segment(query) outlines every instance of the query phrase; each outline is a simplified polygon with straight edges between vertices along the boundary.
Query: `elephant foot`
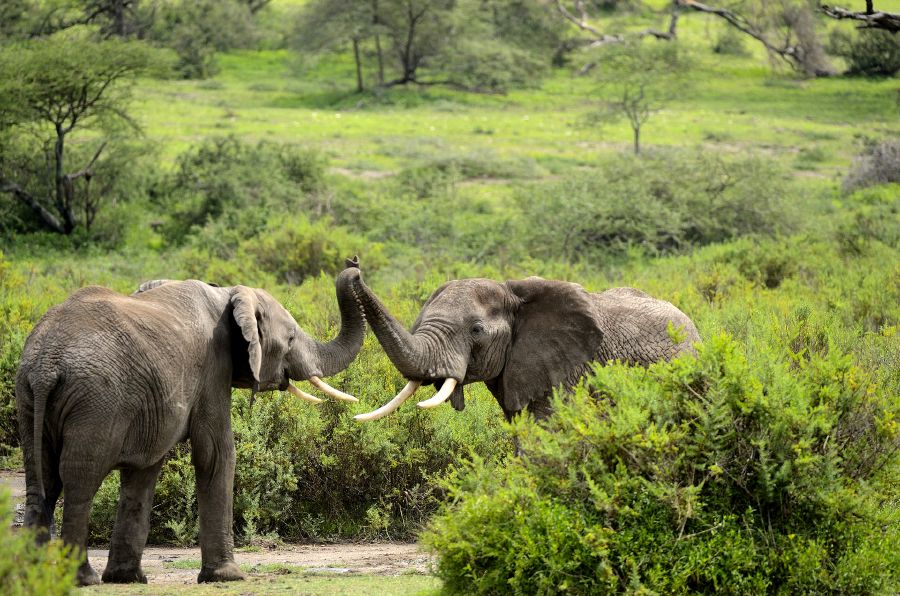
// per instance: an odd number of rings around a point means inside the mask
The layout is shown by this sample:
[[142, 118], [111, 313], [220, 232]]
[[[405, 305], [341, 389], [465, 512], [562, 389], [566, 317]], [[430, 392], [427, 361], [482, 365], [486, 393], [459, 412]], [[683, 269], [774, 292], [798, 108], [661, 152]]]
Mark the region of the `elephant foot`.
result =
[[85, 586], [96, 585], [100, 583], [101, 578], [86, 560], [78, 569], [76, 577], [76, 581], [79, 586]]
[[246, 575], [238, 566], [234, 561], [228, 561], [214, 568], [208, 567], [203, 567], [198, 577], [198, 583], [232, 581], [246, 580]]
[[126, 566], [113, 567], [109, 565], [104, 571], [102, 577], [103, 583], [117, 583], [121, 584], [130, 583], [147, 583], [147, 577], [142, 571], [140, 567]]

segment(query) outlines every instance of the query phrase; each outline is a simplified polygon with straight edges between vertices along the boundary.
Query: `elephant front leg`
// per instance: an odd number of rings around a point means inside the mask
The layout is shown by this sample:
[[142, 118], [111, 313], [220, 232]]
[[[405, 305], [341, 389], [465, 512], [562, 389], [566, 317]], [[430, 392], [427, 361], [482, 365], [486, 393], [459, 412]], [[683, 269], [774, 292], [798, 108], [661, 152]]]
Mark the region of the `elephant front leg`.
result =
[[108, 562], [102, 576], [103, 583], [147, 583], [147, 579], [141, 568], [141, 558], [149, 530], [149, 520], [156, 482], [162, 465], [162, 461], [147, 469], [122, 469], [118, 511], [112, 537]]
[[247, 577], [239, 568], [233, 558], [234, 541], [232, 532], [233, 514], [233, 485], [236, 455], [229, 419], [224, 429], [214, 434], [207, 429], [191, 437], [193, 462], [196, 470], [197, 492], [200, 520], [200, 543], [202, 564], [198, 582], [209, 582], [242, 580]]

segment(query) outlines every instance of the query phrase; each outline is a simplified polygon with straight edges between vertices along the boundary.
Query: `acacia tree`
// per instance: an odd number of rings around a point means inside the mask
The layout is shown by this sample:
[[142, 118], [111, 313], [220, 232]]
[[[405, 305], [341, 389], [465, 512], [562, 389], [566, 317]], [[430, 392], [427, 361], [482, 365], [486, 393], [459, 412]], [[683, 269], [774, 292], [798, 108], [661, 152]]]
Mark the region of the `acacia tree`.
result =
[[301, 12], [294, 36], [294, 47], [299, 50], [314, 53], [339, 49], [349, 41], [352, 46], [356, 72], [357, 92], [363, 92], [365, 88], [363, 71], [362, 42], [375, 37], [379, 58], [379, 84], [383, 84], [383, 60], [381, 55], [380, 40], [377, 30], [379, 0], [312, 0], [306, 4]]
[[590, 114], [588, 120], [595, 125], [626, 118], [633, 134], [633, 149], [636, 156], [641, 153], [641, 133], [644, 125], [653, 113], [659, 110], [666, 101], [687, 88], [687, 81], [682, 75], [684, 68], [684, 59], [679, 54], [679, 46], [675, 44], [662, 44], [644, 43], [639, 39], [630, 39], [619, 43], [606, 45], [598, 50], [594, 76], [600, 84], [600, 93], [607, 97], [599, 102], [599, 109]]
[[[4, 143], [0, 147], [0, 191], [11, 195], [27, 207], [45, 227], [62, 234], [71, 234], [77, 226], [76, 208], [79, 199], [76, 183], [83, 180], [85, 188], [80, 199], [85, 212], [84, 226], [89, 227], [97, 210], [96, 197], [89, 197], [89, 187], [95, 165], [107, 144], [101, 135], [89, 160], [74, 170], [67, 162], [67, 140], [74, 131], [83, 129], [101, 132], [116, 124], [137, 128], [126, 113], [134, 78], [151, 66], [151, 53], [144, 45], [117, 41], [95, 42], [58, 36], [2, 48], [0, 52], [0, 135]], [[10, 159], [13, 145], [24, 145], [45, 153], [47, 166], [42, 179], [19, 178], [15, 175], [21, 172]]]

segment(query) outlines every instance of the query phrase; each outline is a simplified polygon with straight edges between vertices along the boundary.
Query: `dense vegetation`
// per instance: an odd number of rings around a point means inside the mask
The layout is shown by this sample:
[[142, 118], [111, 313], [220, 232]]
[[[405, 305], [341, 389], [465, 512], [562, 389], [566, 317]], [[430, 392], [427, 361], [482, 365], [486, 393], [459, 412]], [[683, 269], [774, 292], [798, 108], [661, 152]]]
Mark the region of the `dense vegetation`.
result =
[[[694, 318], [705, 341], [699, 356], [645, 370], [601, 367], [541, 425], [526, 419], [509, 426], [484, 386], [469, 386], [466, 410], [403, 408], [387, 419], [361, 426], [350, 417], [382, 403], [404, 384], [370, 333], [356, 362], [329, 382], [361, 397], [363, 403], [309, 405], [277, 392], [256, 398], [235, 390], [232, 416], [238, 453], [234, 531], [239, 542], [414, 537], [425, 525], [447, 587], [465, 591], [730, 590], [738, 592], [892, 592], [898, 587], [900, 334], [900, 139], [894, 63], [899, 35], [854, 31], [843, 24], [815, 21], [818, 57], [853, 75], [811, 79], [771, 66], [759, 45], [710, 16], [683, 17], [676, 41], [641, 40], [642, 60], [664, 60], [676, 76], [617, 77], [616, 63], [636, 68], [613, 49], [584, 51], [576, 30], [543, 2], [494, 3], [490, 18], [471, 15], [478, 3], [430, 3], [420, 41], [443, 31], [469, 31], [426, 48], [414, 73], [396, 59], [395, 22], [372, 25], [371, 3], [276, 2], [164, 3], [152, 15], [141, 2], [120, 19], [111, 11], [75, 27], [83, 2], [59, 3], [52, 19], [39, 19], [25, 0], [4, 7], [29, 7], [0, 25], [0, 175], [0, 463], [19, 467], [13, 381], [25, 338], [43, 313], [78, 287], [98, 283], [128, 293], [146, 279], [187, 277], [265, 287], [317, 338], [331, 338], [339, 322], [332, 281], [345, 256], [360, 254], [364, 277], [399, 318], [410, 324], [430, 292], [446, 279], [479, 276], [501, 279], [533, 275], [577, 281], [592, 291], [628, 284], [670, 301]], [[58, 131], [37, 108], [50, 76], [69, 82], [70, 68], [32, 70], [65, 50], [67, 44], [96, 49], [92, 74], [116, 73], [105, 101], [64, 133], [65, 153], [56, 153]], [[156, 492], [150, 541], [194, 544], [198, 530], [189, 445], [178, 445], [165, 464]], [[95, 499], [91, 532], [96, 543], [109, 539], [119, 482], [114, 472]], [[634, 32], [654, 20], [644, 10], [613, 2], [604, 4], [603, 23]], [[325, 6], [349, 7], [326, 40], [314, 36]], [[640, 156], [626, 103], [639, 90]], [[47, 208], [58, 229], [17, 193], [10, 183]], [[128, 57], [128, 75], [99, 67]], [[519, 6], [527, 21], [510, 18], [505, 5]], [[514, 437], [525, 455], [512, 457]]]

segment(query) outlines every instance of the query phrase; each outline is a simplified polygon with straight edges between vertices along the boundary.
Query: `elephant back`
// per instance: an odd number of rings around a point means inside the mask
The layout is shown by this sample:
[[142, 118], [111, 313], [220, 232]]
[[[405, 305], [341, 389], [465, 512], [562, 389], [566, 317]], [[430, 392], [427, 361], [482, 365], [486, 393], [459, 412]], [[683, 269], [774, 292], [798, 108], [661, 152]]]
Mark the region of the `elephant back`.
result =
[[[621, 287], [611, 289], [595, 295], [598, 312], [604, 332], [604, 340], [597, 359], [601, 361], [619, 360], [629, 364], [646, 366], [654, 362], [670, 359], [683, 352], [694, 352], [694, 344], [701, 340], [693, 320], [671, 303], [653, 297], [635, 288]], [[670, 325], [681, 334], [675, 342], [669, 331]]]

